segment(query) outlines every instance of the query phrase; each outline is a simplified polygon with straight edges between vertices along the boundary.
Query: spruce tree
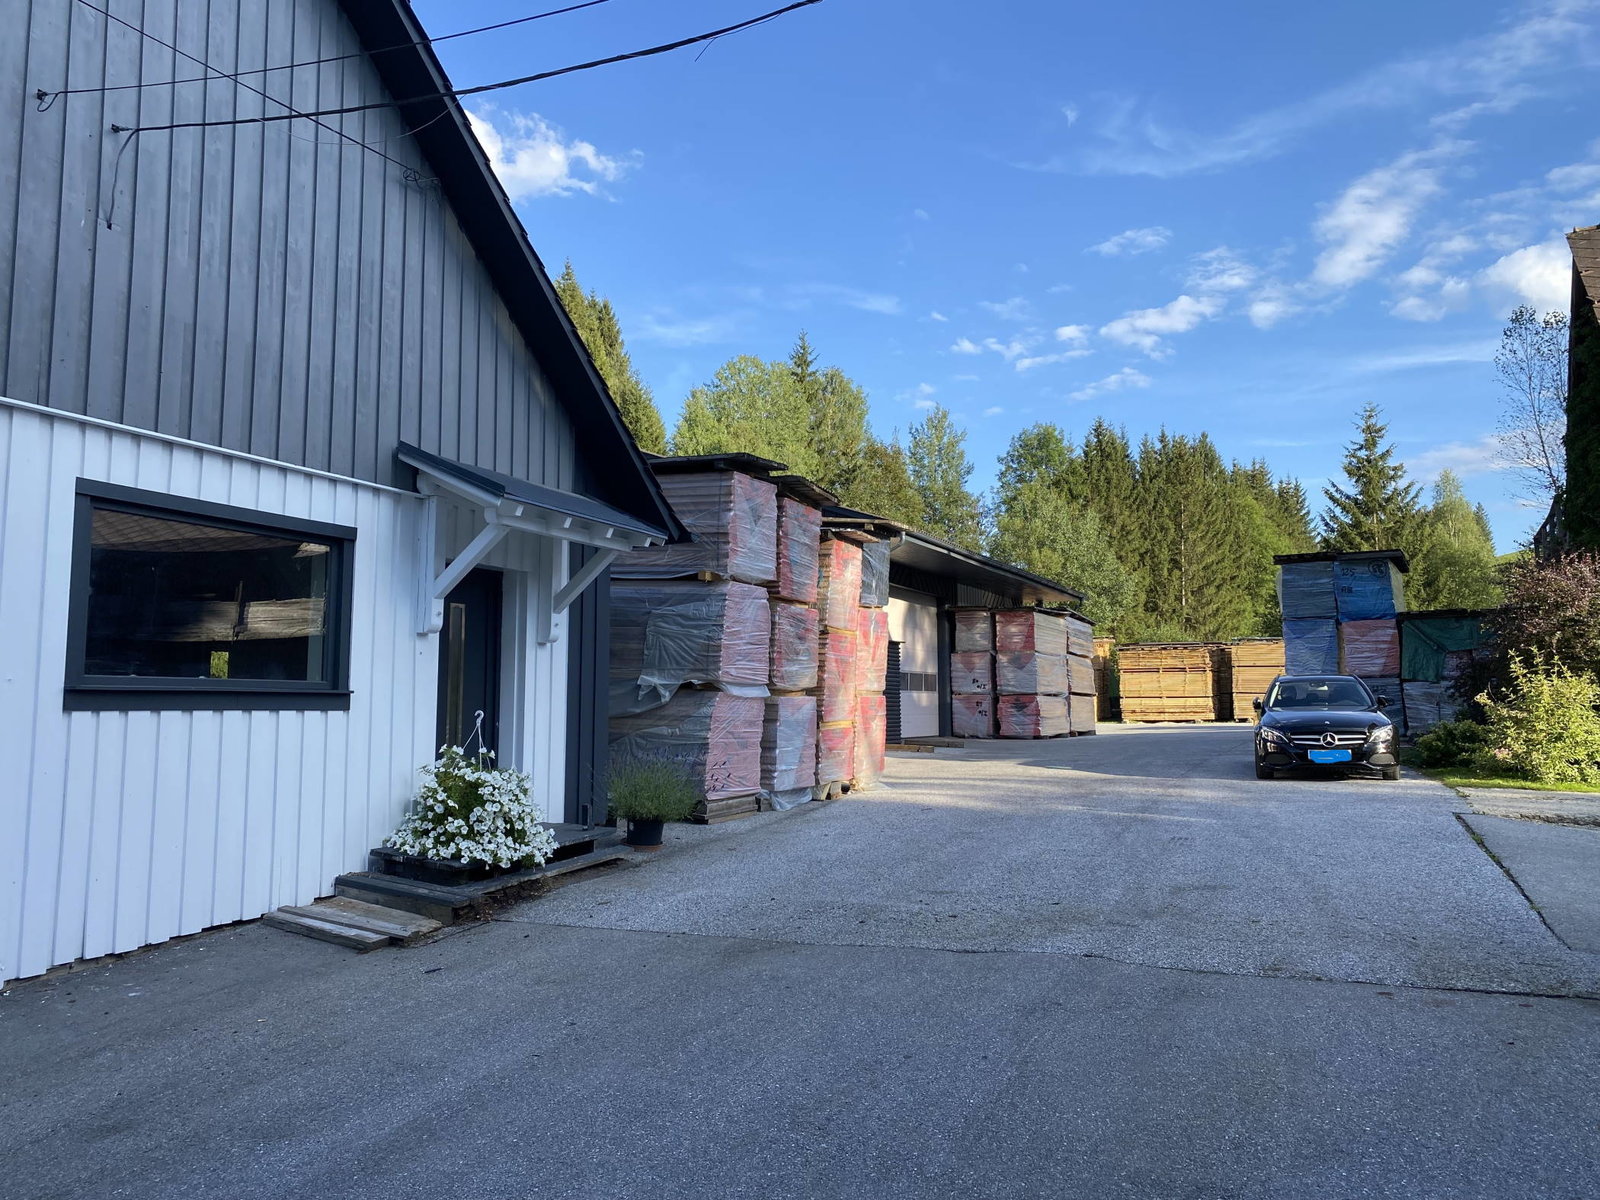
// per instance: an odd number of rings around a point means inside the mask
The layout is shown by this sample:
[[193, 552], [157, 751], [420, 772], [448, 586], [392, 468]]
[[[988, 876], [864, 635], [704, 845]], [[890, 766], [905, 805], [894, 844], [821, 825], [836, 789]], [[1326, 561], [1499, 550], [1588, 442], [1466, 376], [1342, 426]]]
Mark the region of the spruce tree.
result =
[[906, 453], [896, 439], [886, 443], [870, 437], [862, 453], [861, 468], [856, 475], [837, 491], [846, 506], [900, 523], [916, 529], [924, 529], [927, 524], [926, 506], [911, 478]]
[[1090, 508], [1072, 499], [1046, 479], [1035, 476], [1010, 489], [1004, 504], [997, 512], [990, 551], [993, 556], [1085, 593], [1084, 613], [1105, 633], [1115, 636], [1127, 631], [1137, 597], [1135, 583], [1113, 550], [1099, 519]]
[[1386, 443], [1387, 425], [1380, 420], [1379, 406], [1370, 403], [1363, 408], [1358, 419], [1358, 438], [1347, 446], [1343, 466], [1348, 483], [1347, 488], [1331, 483], [1323, 490], [1330, 507], [1322, 514], [1323, 549], [1338, 552], [1368, 551], [1403, 547], [1411, 533], [1418, 514], [1419, 487], [1405, 482], [1405, 464], [1395, 461], [1393, 446]]
[[583, 292], [569, 259], [554, 286], [620, 412], [625, 424], [641, 448], [652, 453], [665, 453], [667, 449], [665, 427], [650, 390], [639, 377], [632, 364], [612, 305], [593, 291]]
[[937, 536], [974, 551], [980, 550], [982, 542], [982, 523], [979, 502], [965, 487], [973, 469], [965, 450], [966, 433], [956, 427], [948, 410], [937, 404], [921, 422], [912, 427], [907, 457], [910, 475], [926, 509], [926, 529]]

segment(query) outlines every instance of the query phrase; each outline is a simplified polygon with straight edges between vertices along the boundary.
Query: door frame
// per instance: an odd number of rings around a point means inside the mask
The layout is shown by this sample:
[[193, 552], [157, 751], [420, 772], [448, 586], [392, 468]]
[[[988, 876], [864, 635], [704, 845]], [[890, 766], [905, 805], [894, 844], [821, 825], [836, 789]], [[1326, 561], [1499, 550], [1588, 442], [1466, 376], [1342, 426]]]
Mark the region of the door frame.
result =
[[[507, 573], [499, 568], [479, 566], [468, 573], [457, 587], [465, 587], [475, 581], [480, 586], [486, 586], [491, 575], [496, 585], [493, 589], [493, 609], [488, 621], [490, 644], [483, 658], [488, 676], [484, 690], [489, 708], [485, 712], [483, 742], [486, 749], [494, 751], [497, 761], [501, 757], [504, 726], [505, 700]], [[454, 606], [448, 595], [444, 601], [444, 623], [439, 635], [437, 682], [435, 700], [435, 747], [452, 744], [466, 744], [473, 732], [465, 727], [465, 711], [459, 739], [452, 739], [447, 724], [447, 677], [451, 669]]]

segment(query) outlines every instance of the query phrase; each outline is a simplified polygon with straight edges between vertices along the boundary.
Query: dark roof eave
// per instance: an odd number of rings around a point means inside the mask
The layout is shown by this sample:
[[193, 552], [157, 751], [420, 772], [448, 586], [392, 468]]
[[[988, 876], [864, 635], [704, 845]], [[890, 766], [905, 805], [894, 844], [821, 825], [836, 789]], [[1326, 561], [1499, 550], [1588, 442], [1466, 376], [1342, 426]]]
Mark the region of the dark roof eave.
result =
[[1317, 552], [1275, 555], [1273, 561], [1275, 565], [1322, 562], [1331, 562], [1342, 560], [1386, 559], [1394, 562], [1402, 573], [1409, 573], [1409, 561], [1404, 551], [1396, 549], [1343, 552]]
[[563, 306], [518, 217], [473, 134], [461, 104], [453, 96], [439, 96], [452, 86], [407, 0], [340, 0], [340, 5], [387, 91], [396, 100], [427, 96], [398, 109], [427, 160], [462, 229], [548, 379], [576, 434], [626, 458], [635, 470], [605, 472], [611, 496], [635, 517], [664, 526], [677, 541], [688, 534], [667, 502]]
[[1060, 602], [1074, 609], [1086, 600], [1085, 594], [1022, 569], [1001, 562], [925, 533], [907, 530], [902, 535], [896, 549], [911, 543], [919, 544], [935, 552], [960, 561], [984, 575], [1006, 577], [1043, 592], [1053, 592], [1064, 599]]

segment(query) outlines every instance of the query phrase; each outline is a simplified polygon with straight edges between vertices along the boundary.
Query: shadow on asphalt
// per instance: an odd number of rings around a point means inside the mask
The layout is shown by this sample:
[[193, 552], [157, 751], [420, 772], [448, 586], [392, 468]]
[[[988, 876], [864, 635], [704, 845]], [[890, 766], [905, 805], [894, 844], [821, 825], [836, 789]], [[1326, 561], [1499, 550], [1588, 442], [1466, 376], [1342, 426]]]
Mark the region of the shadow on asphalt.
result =
[[[994, 742], [967, 743], [966, 750], [984, 759], [1002, 759], [1022, 766], [1132, 778], [1186, 780], [1236, 781], [1267, 789], [1287, 783], [1336, 784], [1384, 783], [1376, 771], [1336, 768], [1281, 773], [1273, 782], [1255, 779], [1251, 725], [1243, 723], [1188, 726], [1160, 726], [1144, 729], [1112, 726], [1113, 732], [1086, 737], [1052, 739], [1043, 743]], [[1173, 755], [1173, 743], [1181, 739], [1189, 752]], [[1151, 741], [1162, 738], [1162, 753], [1152, 752]], [[1026, 746], [1025, 754], [1005, 753]]]

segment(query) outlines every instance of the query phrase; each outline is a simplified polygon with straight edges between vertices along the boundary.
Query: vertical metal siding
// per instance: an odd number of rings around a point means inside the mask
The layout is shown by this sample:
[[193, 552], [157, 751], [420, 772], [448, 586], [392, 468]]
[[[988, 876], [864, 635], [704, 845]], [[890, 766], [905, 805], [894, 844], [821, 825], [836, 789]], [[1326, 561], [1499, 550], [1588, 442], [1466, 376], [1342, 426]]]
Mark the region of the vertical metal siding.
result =
[[[0, 628], [0, 754], [13, 784], [0, 791], [0, 822], [15, 835], [0, 840], [0, 980], [33, 973], [76, 958], [116, 952], [311, 899], [325, 892], [336, 873], [362, 867], [366, 851], [394, 828], [415, 788], [414, 771], [433, 751], [437, 640], [416, 635], [416, 525], [426, 512], [423, 499], [0, 401]], [[277, 514], [335, 521], [358, 529], [353, 562], [352, 700], [349, 712], [62, 712], [75, 485], [80, 476]], [[564, 783], [564, 740], [565, 651], [550, 646], [530, 654], [521, 708], [533, 715], [519, 729], [516, 760], [537, 764], [535, 788], [559, 819]], [[531, 538], [501, 558], [507, 570], [531, 569]]]
[[[84, 7], [55, 0], [12, 0], [0, 49], [0, 77], [22, 82], [0, 97], [0, 395], [375, 482], [406, 486], [392, 452], [398, 439], [556, 487], [573, 486], [574, 440], [546, 380], [441, 195], [399, 115], [390, 108], [326, 119], [405, 165], [397, 166], [306, 121], [146, 133], [128, 143], [108, 128], [284, 112], [231, 80], [62, 97], [40, 114], [33, 90], [169, 80], [203, 73], [199, 67]], [[226, 72], [358, 52], [360, 47], [341, 12], [328, 0], [293, 0], [248, 6], [216, 0], [111, 0], [111, 11]], [[302, 109], [381, 101], [387, 95], [365, 59], [245, 78]]]

